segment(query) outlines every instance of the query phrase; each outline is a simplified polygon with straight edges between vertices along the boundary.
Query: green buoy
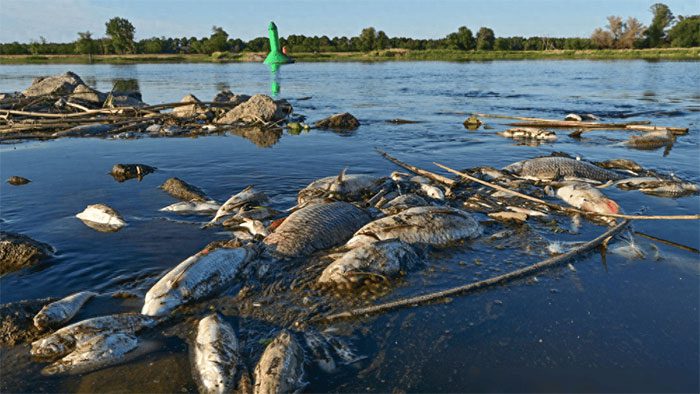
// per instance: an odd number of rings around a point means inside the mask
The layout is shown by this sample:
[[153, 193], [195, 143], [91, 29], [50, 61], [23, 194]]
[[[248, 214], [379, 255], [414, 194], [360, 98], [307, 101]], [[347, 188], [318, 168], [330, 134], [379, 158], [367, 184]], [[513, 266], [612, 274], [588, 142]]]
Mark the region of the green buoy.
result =
[[270, 22], [268, 29], [270, 46], [270, 52], [264, 61], [265, 64], [282, 64], [293, 63], [293, 60], [282, 52], [280, 46], [277, 28], [274, 22]]

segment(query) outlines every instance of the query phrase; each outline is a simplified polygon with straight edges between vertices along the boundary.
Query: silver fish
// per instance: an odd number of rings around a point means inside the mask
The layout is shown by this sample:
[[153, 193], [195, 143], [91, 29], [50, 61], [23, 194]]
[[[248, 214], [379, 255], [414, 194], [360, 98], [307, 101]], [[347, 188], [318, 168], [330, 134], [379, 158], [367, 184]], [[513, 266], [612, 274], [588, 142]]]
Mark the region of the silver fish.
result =
[[57, 326], [67, 322], [75, 316], [83, 305], [91, 298], [98, 294], [90, 291], [85, 291], [73, 294], [45, 306], [38, 312], [33, 319], [34, 325], [41, 330], [51, 327]]
[[610, 213], [615, 214], [620, 213], [620, 207], [616, 202], [608, 198], [596, 188], [587, 183], [580, 183], [576, 182], [563, 185], [556, 190], [556, 195], [568, 204], [574, 207], [585, 211], [601, 213]]
[[526, 139], [545, 140], [552, 141], [557, 139], [556, 133], [552, 131], [538, 128], [523, 127], [521, 128], [514, 128], [506, 130], [502, 132], [496, 133], [502, 136], [509, 138], [518, 139]]
[[636, 177], [632, 178], [625, 178], [612, 184], [624, 190], [635, 189], [647, 194], [663, 197], [680, 197], [698, 193], [699, 189], [697, 185], [679, 180], [664, 179], [652, 177]]
[[658, 130], [660, 131], [647, 132], [641, 135], [633, 135], [623, 144], [629, 147], [644, 150], [651, 150], [674, 144], [675, 138], [672, 132], [668, 130]]
[[406, 209], [419, 206], [424, 206], [428, 205], [427, 201], [423, 198], [417, 195], [412, 193], [401, 195], [394, 198], [382, 206], [382, 212], [389, 214], [394, 214]]
[[378, 178], [374, 176], [363, 174], [345, 174], [345, 169], [337, 176], [325, 177], [312, 182], [298, 193], [298, 204], [302, 205], [329, 195], [334, 194], [345, 199], [355, 200], [361, 197], [362, 192], [376, 189]]
[[379, 275], [387, 277], [395, 276], [403, 269], [411, 269], [420, 263], [420, 258], [411, 246], [394, 239], [381, 241], [358, 247], [349, 251], [326, 267], [319, 278], [318, 283], [329, 284], [351, 283], [359, 275]]
[[573, 177], [589, 179], [604, 182], [622, 179], [622, 176], [612, 171], [606, 170], [587, 162], [564, 157], [541, 157], [517, 162], [507, 166], [504, 169], [525, 178], [543, 180], [551, 180], [560, 177]]
[[443, 201], [445, 198], [444, 192], [438, 187], [433, 185], [427, 184], [420, 184], [420, 192], [428, 197], [436, 200]]
[[106, 226], [106, 228], [118, 229], [126, 225], [126, 223], [117, 211], [107, 205], [101, 204], [95, 204], [91, 205], [88, 205], [86, 209], [75, 216], [87, 224], [93, 224]]
[[153, 318], [136, 313], [124, 313], [119, 314], [103, 316], [87, 319], [62, 328], [47, 336], [32, 343], [30, 353], [34, 356], [45, 358], [56, 358], [61, 357], [71, 352], [80, 344], [96, 336], [115, 332], [134, 333], [146, 328], [154, 326], [157, 322]]
[[255, 382], [253, 390], [253, 394], [277, 394], [294, 392], [303, 388], [303, 364], [304, 360], [303, 351], [291, 334], [287, 331], [282, 331], [266, 348], [261, 357], [254, 371], [254, 378]]
[[423, 244], [439, 246], [445, 246], [452, 242], [466, 239], [477, 238], [481, 233], [481, 227], [469, 213], [455, 208], [425, 206], [411, 208], [396, 214], [376, 220], [359, 229], [352, 238], [347, 242], [347, 246], [352, 248], [386, 239], [398, 239], [408, 244]]
[[160, 209], [160, 211], [168, 212], [172, 212], [180, 214], [210, 214], [216, 212], [220, 208], [219, 204], [212, 200], [204, 202], [195, 201], [183, 202], [175, 203]]
[[353, 233], [371, 220], [370, 214], [354, 205], [344, 202], [334, 202], [326, 204], [311, 204], [293, 213], [280, 224], [273, 233], [264, 239], [264, 243], [272, 253], [284, 257], [297, 257], [307, 255], [317, 251], [341, 244], [351, 237]]
[[235, 214], [239, 209], [241, 207], [247, 204], [260, 204], [265, 202], [269, 199], [266, 194], [258, 191], [252, 186], [248, 186], [242, 191], [232, 196], [219, 208], [214, 217], [210, 222], [210, 224], [215, 224], [223, 217]]
[[321, 370], [327, 373], [333, 373], [336, 369], [336, 363], [329, 350], [329, 345], [325, 339], [325, 338], [315, 331], [309, 330], [304, 333], [304, 338], [314, 360]]
[[127, 354], [135, 349], [138, 345], [138, 339], [132, 334], [120, 332], [112, 332], [98, 335], [97, 335], [84, 342], [80, 343], [75, 350], [60, 360], [48, 366], [42, 370], [42, 374], [46, 375], [65, 374], [79, 374], [93, 371], [102, 368], [116, 364], [124, 360]]
[[644, 170], [639, 164], [631, 160], [625, 159], [612, 159], [601, 162], [594, 163], [602, 168], [611, 169], [618, 169], [632, 171], [638, 173]]
[[336, 336], [330, 334], [329, 330], [325, 330], [321, 334], [331, 346], [334, 351], [338, 356], [346, 364], [352, 364], [365, 358], [365, 356], [357, 356], [349, 344], [342, 339]]
[[220, 248], [213, 251], [202, 251], [186, 259], [166, 274], [146, 293], [143, 307], [141, 313], [150, 316], [161, 316], [181, 305], [203, 299], [217, 293], [227, 287], [234, 279], [242, 266], [253, 258], [255, 254], [251, 249], [243, 248]]
[[212, 314], [199, 321], [194, 347], [194, 360], [196, 371], [203, 387], [199, 392], [208, 393], [232, 393], [235, 388], [235, 377], [240, 358], [238, 340], [232, 327], [217, 314]]

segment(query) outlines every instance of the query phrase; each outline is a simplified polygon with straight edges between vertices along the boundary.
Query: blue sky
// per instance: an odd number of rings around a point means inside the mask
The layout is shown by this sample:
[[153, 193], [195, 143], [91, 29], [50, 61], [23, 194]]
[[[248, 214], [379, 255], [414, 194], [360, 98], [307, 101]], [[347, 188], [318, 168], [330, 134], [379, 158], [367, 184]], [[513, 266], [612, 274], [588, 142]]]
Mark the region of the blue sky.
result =
[[[475, 31], [482, 26], [492, 27], [497, 36], [523, 35], [568, 36], [589, 36], [594, 27], [603, 26], [607, 15], [634, 16], [647, 25], [651, 19], [648, 6], [660, 0], [435, 0], [429, 1], [407, 0], [298, 0], [227, 0], [200, 1], [190, 0], [0, 0], [0, 42], [20, 41], [25, 42], [44, 36], [50, 41], [63, 42], [75, 40], [78, 31], [91, 30], [97, 38], [104, 35], [105, 21], [114, 16], [128, 18], [135, 26], [137, 39], [155, 36], [188, 37], [209, 36], [212, 25], [222, 26], [232, 36], [246, 40], [265, 35], [268, 22], [273, 19], [279, 27], [281, 36], [292, 34], [343, 36], [357, 35], [363, 27], [373, 26], [391, 36], [406, 36], [418, 38], [440, 38], [464, 25]], [[662, 0], [677, 15], [700, 14], [700, 0]]]

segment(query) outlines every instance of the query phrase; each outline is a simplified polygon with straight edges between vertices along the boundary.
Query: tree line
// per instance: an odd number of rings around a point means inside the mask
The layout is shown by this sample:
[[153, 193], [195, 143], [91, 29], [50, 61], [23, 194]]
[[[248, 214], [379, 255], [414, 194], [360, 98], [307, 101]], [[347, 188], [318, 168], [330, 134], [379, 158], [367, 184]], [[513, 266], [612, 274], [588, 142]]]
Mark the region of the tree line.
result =
[[[291, 52], [351, 52], [393, 49], [406, 49], [415, 50], [436, 49], [493, 51], [610, 49], [635, 48], [688, 47], [700, 46], [700, 15], [688, 16], [675, 16], [665, 4], [658, 3], [651, 6], [652, 19], [648, 27], [635, 18], [630, 17], [625, 20], [618, 16], [608, 16], [606, 28], [596, 28], [589, 38], [572, 37], [568, 38], [538, 37], [496, 37], [494, 31], [487, 27], [481, 27], [475, 35], [467, 26], [458, 27], [457, 31], [439, 39], [419, 39], [404, 37], [388, 37], [385, 32], [368, 26], [356, 37], [340, 37], [292, 35], [280, 38], [281, 44]], [[213, 26], [211, 35], [207, 37], [183, 37], [179, 38], [155, 37], [134, 41], [135, 27], [127, 19], [116, 17], [105, 23], [105, 37], [95, 38], [92, 32], [79, 32], [76, 41], [69, 43], [50, 43], [43, 37], [28, 43], [13, 42], [0, 44], [0, 54], [12, 55], [73, 54], [97, 55], [116, 54], [211, 54], [219, 52], [264, 52], [269, 50], [268, 37], [258, 37], [248, 41], [230, 37], [222, 27]]]

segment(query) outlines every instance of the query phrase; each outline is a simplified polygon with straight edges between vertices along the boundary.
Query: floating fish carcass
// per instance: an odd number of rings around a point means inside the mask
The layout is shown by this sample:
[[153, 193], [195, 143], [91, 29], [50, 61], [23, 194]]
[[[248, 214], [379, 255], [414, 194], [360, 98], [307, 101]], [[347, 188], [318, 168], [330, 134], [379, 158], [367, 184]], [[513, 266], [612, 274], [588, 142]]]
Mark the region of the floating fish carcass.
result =
[[398, 239], [408, 244], [423, 244], [437, 246], [446, 246], [453, 242], [478, 237], [481, 233], [481, 227], [469, 213], [455, 208], [445, 207], [424, 206], [411, 208], [396, 214], [376, 220], [359, 229], [351, 240], [347, 242], [347, 246], [352, 248], [386, 239]]
[[622, 179], [623, 177], [615, 172], [604, 169], [587, 162], [564, 157], [543, 157], [516, 162], [503, 168], [524, 178], [540, 180], [549, 180], [556, 179], [560, 177], [572, 177], [589, 179], [604, 182]]
[[90, 299], [98, 294], [90, 291], [85, 291], [73, 294], [45, 306], [41, 309], [33, 319], [34, 324], [37, 328], [42, 329], [58, 326], [65, 323], [75, 316], [83, 305]]
[[242, 266], [253, 258], [256, 253], [251, 249], [243, 247], [235, 248], [227, 248], [223, 247], [212, 251], [202, 251], [186, 259], [162, 277], [146, 294], [142, 314], [150, 316], [161, 316], [181, 305], [200, 300], [217, 293], [230, 285]]
[[544, 140], [553, 141], [557, 139], [556, 133], [552, 131], [539, 128], [525, 127], [520, 128], [514, 128], [508, 129], [502, 132], [496, 133], [502, 136], [509, 138], [518, 139], [529, 139]]
[[598, 189], [593, 187], [589, 183], [575, 182], [571, 182], [563, 185], [556, 190], [556, 195], [568, 204], [574, 207], [585, 211], [598, 213], [611, 214], [615, 214], [620, 213], [620, 207], [616, 202], [608, 198]]
[[118, 212], [112, 208], [104, 204], [95, 204], [91, 205], [88, 205], [86, 209], [75, 216], [83, 221], [88, 226], [99, 231], [115, 231], [126, 225], [126, 223]]
[[642, 150], [651, 150], [666, 146], [672, 145], [675, 140], [674, 134], [668, 130], [659, 130], [657, 131], [647, 132], [641, 135], [633, 135], [623, 144], [629, 147]]
[[316, 331], [312, 329], [309, 329], [304, 332], [304, 339], [313, 359], [319, 367], [322, 370], [327, 373], [333, 373], [336, 369], [336, 364], [334, 359], [330, 352], [330, 346], [324, 337]]
[[271, 235], [265, 238], [263, 242], [272, 253], [279, 256], [290, 258], [308, 255], [314, 252], [344, 243], [360, 228], [371, 220], [370, 214], [364, 210], [346, 202], [335, 202], [324, 204], [311, 204], [293, 213], [280, 224]]
[[203, 202], [197, 201], [181, 202], [175, 203], [160, 209], [160, 211], [167, 212], [172, 212], [180, 214], [210, 214], [216, 212], [221, 206], [213, 200]]
[[76, 346], [75, 350], [66, 356], [43, 369], [41, 373], [45, 375], [66, 374], [79, 374], [93, 371], [102, 368], [116, 364], [124, 360], [127, 354], [136, 349], [139, 343], [138, 339], [132, 333], [116, 332], [109, 332], [94, 336]]
[[253, 394], [277, 394], [294, 392], [300, 390], [304, 384], [302, 380], [304, 371], [303, 367], [304, 359], [303, 351], [290, 332], [285, 330], [280, 333], [266, 348], [254, 370], [254, 382]]
[[363, 174], [345, 174], [345, 169], [337, 176], [332, 176], [319, 179], [314, 181], [298, 192], [298, 204], [301, 205], [332, 195], [336, 198], [347, 200], [356, 200], [360, 198], [363, 192], [371, 193], [376, 192], [381, 180], [374, 176]]
[[154, 318], [135, 313], [124, 313], [97, 317], [83, 320], [62, 328], [47, 336], [32, 343], [30, 353], [34, 356], [45, 358], [56, 358], [61, 357], [71, 352], [80, 344], [98, 335], [114, 332], [135, 333], [145, 328], [152, 327], [157, 323]]
[[676, 179], [663, 179], [655, 177], [635, 177], [623, 179], [612, 184], [624, 190], [638, 190], [644, 193], [661, 197], [669, 197], [674, 198], [697, 194], [700, 189], [695, 184]]
[[217, 211], [214, 217], [211, 221], [210, 224], [216, 223], [223, 217], [235, 214], [242, 207], [247, 204], [260, 204], [265, 202], [269, 199], [266, 194], [255, 189], [254, 186], [247, 186], [245, 189], [229, 198]]
[[356, 283], [368, 276], [392, 277], [396, 275], [402, 270], [409, 270], [420, 263], [420, 258], [412, 247], [395, 239], [376, 242], [358, 247], [349, 251], [326, 267], [319, 278], [318, 282], [324, 284], [337, 284]]
[[392, 199], [386, 203], [381, 207], [382, 211], [387, 214], [394, 214], [407, 209], [419, 206], [424, 206], [428, 205], [427, 201], [420, 196], [412, 193], [408, 193], [396, 197]]
[[195, 369], [205, 393], [230, 393], [234, 391], [236, 373], [240, 360], [238, 340], [232, 327], [217, 314], [212, 314], [200, 320], [194, 345], [194, 359]]

